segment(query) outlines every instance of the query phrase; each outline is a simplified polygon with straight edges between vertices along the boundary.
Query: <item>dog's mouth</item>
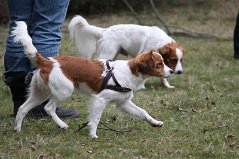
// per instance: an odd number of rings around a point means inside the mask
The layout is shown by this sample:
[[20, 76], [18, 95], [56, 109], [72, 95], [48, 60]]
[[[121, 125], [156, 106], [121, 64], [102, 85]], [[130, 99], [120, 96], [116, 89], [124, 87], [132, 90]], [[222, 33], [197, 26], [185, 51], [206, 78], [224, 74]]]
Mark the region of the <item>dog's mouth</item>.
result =
[[173, 73], [174, 75], [174, 72], [171, 68], [169, 71], [165, 72], [166, 73], [162, 76], [165, 78], [166, 78], [170, 77]]

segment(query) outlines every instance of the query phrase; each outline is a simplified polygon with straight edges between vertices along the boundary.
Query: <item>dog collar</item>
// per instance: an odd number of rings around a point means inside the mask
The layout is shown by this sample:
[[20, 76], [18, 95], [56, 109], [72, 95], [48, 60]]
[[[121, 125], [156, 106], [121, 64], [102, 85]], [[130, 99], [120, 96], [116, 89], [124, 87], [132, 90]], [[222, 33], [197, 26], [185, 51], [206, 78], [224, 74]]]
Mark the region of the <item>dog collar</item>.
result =
[[[105, 77], [102, 83], [100, 91], [98, 92], [99, 94], [102, 90], [107, 89], [113, 90], [119, 92], [130, 92], [131, 90], [131, 89], [126, 87], [122, 87], [118, 82], [113, 72], [112, 71], [114, 68], [109, 65], [110, 60], [107, 60], [106, 63], [107, 70], [105, 71], [106, 73]], [[115, 84], [116, 85], [108, 85], [108, 82], [110, 78], [112, 78]]]

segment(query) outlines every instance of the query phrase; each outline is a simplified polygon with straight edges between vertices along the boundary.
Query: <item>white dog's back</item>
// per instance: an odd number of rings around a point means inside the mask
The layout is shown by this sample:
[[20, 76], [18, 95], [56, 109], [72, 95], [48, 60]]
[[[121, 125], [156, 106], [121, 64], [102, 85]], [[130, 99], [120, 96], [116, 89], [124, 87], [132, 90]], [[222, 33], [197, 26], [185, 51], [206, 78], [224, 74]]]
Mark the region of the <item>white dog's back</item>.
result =
[[114, 25], [107, 28], [102, 28], [87, 24], [89, 23], [81, 16], [75, 16], [70, 22], [68, 27], [70, 34], [71, 39], [73, 39], [80, 54], [81, 55], [90, 59], [92, 58], [94, 53], [97, 53], [97, 58], [108, 59], [114, 59], [118, 53], [124, 53], [128, 54], [133, 57], [134, 57], [141, 53], [145, 51], [156, 50], [156, 48], [160, 48], [169, 43], [175, 41], [169, 36], [161, 29], [155, 26], [144, 26], [132, 24], [124, 24]]
[[88, 23], [83, 17], [79, 16], [75, 16], [70, 22], [68, 26], [69, 34], [70, 32], [70, 37], [75, 43], [77, 48], [82, 56], [86, 57], [90, 59], [91, 59], [94, 53], [96, 53], [96, 47], [98, 39], [101, 37], [101, 33], [103, 29], [103, 28], [98, 27], [90, 25]]
[[[102, 36], [100, 41], [99, 42], [97, 52], [97, 57], [101, 58], [105, 58], [107, 59], [111, 56], [109, 55], [103, 56], [109, 52], [109, 54], [113, 54], [117, 52], [118, 53], [123, 50], [125, 52], [131, 56], [134, 57], [143, 52], [152, 50], [156, 50], [156, 48], [161, 47], [173, 41], [173, 39], [167, 35], [164, 31], [157, 27], [153, 26], [144, 26], [132, 24], [120, 24], [118, 25], [114, 25], [105, 29], [102, 33]], [[109, 46], [112, 45], [114, 46]]]

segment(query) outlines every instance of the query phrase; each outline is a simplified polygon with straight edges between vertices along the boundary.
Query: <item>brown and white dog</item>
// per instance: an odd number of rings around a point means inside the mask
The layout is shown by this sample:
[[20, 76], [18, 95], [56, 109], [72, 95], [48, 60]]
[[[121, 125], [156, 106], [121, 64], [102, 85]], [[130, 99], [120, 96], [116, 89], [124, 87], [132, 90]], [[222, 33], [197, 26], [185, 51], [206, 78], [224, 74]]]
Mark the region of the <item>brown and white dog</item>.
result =
[[[120, 53], [129, 55], [135, 57], [143, 52], [152, 50], [160, 53], [163, 57], [167, 66], [174, 70], [174, 74], [181, 74], [183, 71], [182, 66], [182, 62], [184, 51], [182, 47], [174, 40], [169, 36], [161, 29], [155, 26], [151, 27], [131, 24], [124, 24], [114, 25], [107, 28], [103, 28], [90, 25], [88, 23], [83, 17], [79, 16], [75, 16], [69, 24], [68, 28], [70, 33], [70, 37], [75, 41], [76, 46], [79, 51], [80, 55], [92, 59], [94, 53], [100, 59], [108, 59], [112, 60]], [[175, 88], [169, 84], [166, 78], [161, 78], [163, 85], [169, 88]]]
[[56, 107], [70, 97], [75, 87], [84, 93], [88, 93], [91, 97], [89, 107], [88, 127], [90, 136], [94, 138], [98, 137], [96, 134], [97, 127], [104, 109], [110, 101], [115, 101], [118, 109], [134, 117], [136, 117], [146, 121], [153, 126], [157, 127], [161, 127], [164, 123], [153, 118], [144, 110], [135, 105], [131, 100], [133, 96], [133, 90], [137, 90], [143, 87], [145, 80], [150, 76], [158, 76], [169, 77], [173, 72], [170, 68], [165, 65], [162, 56], [158, 53], [150, 51], [152, 52], [143, 53], [128, 61], [119, 60], [114, 62], [103, 60], [90, 60], [82, 57], [64, 56], [58, 56], [47, 58], [43, 57], [32, 44], [32, 40], [27, 31], [27, 27], [25, 22], [19, 21], [14, 29], [12, 33], [15, 42], [19, 42], [23, 45], [25, 54], [38, 68], [33, 76], [29, 90], [29, 96], [25, 103], [19, 108], [15, 121], [15, 131], [20, 132], [21, 130], [22, 122], [25, 116], [31, 109], [40, 104], [47, 99], [50, 101], [45, 105], [44, 109], [52, 118], [55, 123], [62, 129], [67, 129], [68, 125], [59, 118], [55, 112]]

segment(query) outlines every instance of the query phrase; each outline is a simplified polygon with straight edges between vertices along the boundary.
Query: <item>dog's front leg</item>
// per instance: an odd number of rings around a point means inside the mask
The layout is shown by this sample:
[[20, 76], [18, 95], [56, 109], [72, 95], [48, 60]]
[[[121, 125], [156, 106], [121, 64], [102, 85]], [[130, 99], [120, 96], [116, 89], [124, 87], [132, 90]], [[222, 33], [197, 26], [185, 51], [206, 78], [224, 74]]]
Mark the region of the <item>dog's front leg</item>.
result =
[[88, 123], [89, 135], [93, 138], [98, 138], [98, 136], [96, 134], [97, 129], [101, 116], [103, 112], [103, 111], [107, 105], [108, 103], [108, 101], [102, 98], [97, 97], [97, 95], [95, 96], [93, 96], [90, 101], [89, 110], [89, 116]]
[[161, 83], [164, 84], [162, 85], [168, 88], [175, 88], [175, 87], [170, 85], [167, 79], [167, 78], [162, 77], [161, 79]]
[[150, 116], [145, 110], [137, 106], [130, 100], [129, 100], [125, 102], [119, 102], [117, 106], [119, 110], [120, 109], [123, 112], [128, 114], [132, 116], [140, 119], [145, 120], [150, 124], [155, 127], [159, 127], [163, 126], [163, 122], [161, 121], [159, 121]]

